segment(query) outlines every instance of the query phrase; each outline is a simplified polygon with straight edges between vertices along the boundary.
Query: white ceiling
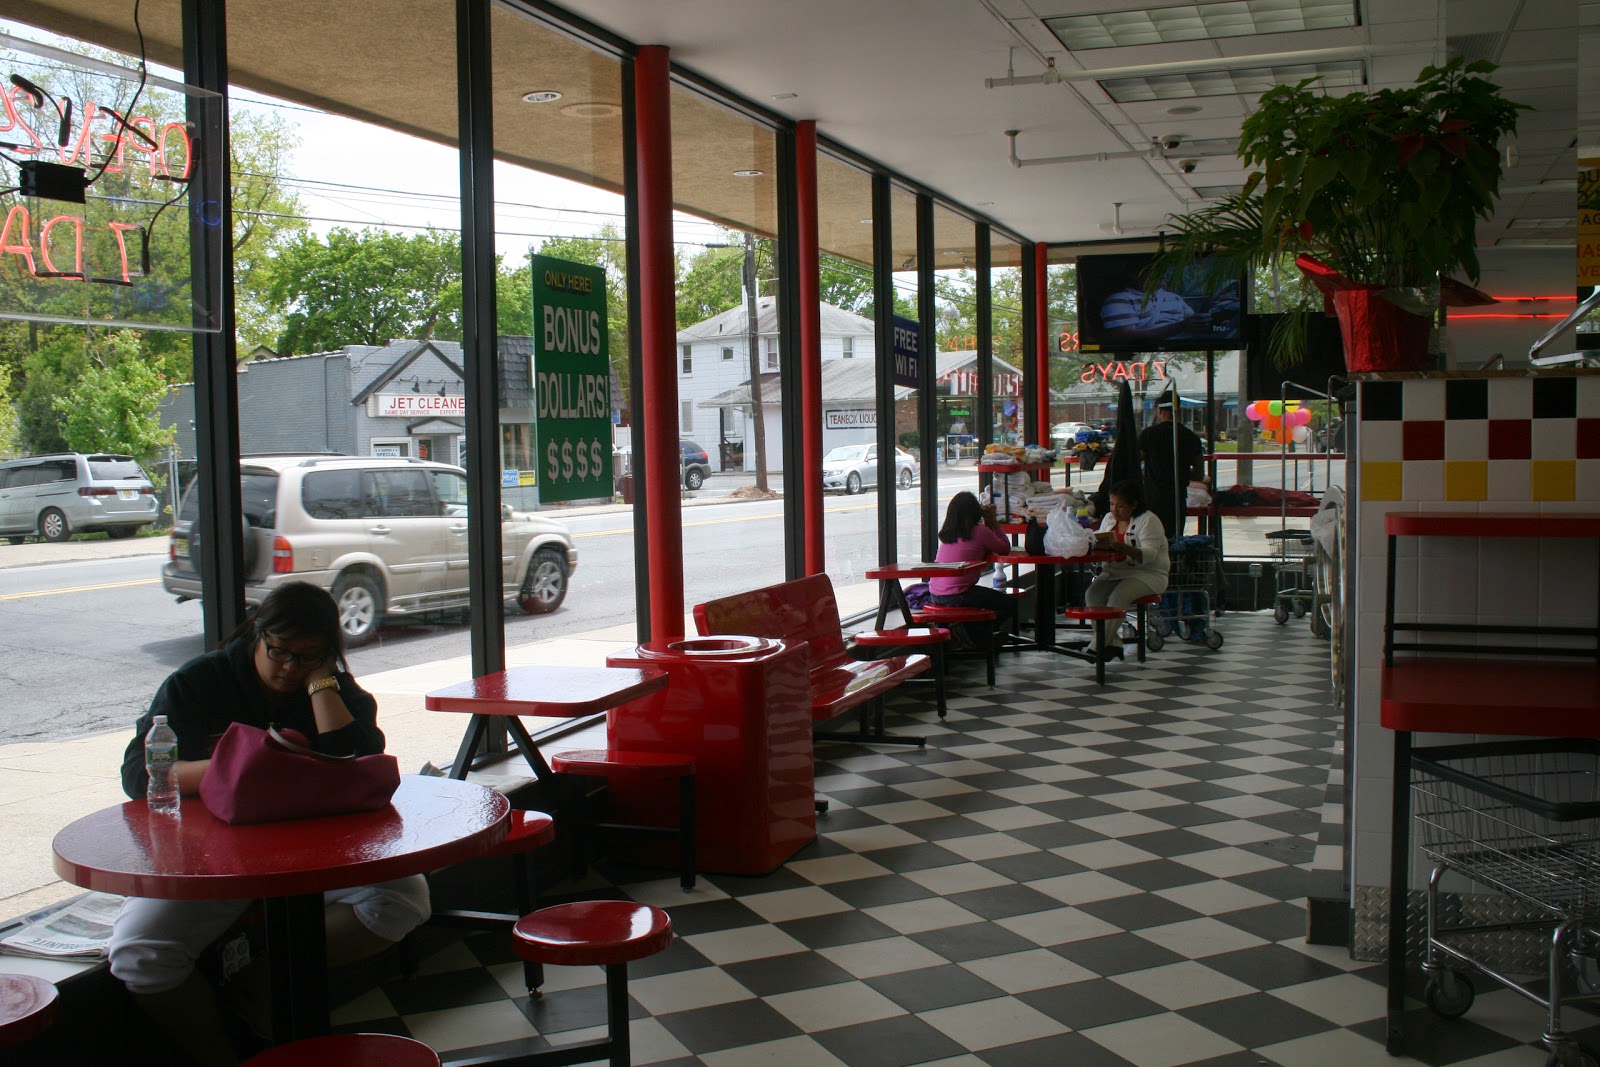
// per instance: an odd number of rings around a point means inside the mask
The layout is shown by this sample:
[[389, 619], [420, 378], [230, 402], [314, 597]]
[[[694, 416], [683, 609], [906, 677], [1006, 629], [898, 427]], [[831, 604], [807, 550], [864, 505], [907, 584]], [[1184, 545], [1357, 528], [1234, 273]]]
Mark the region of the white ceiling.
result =
[[[571, 10], [633, 42], [668, 46], [674, 62], [792, 119], [816, 119], [819, 132], [1038, 242], [1105, 240], [1116, 201], [1128, 236], [1151, 232], [1168, 214], [1197, 206], [1202, 188], [1236, 186], [1245, 176], [1229, 147], [1256, 97], [1236, 96], [1117, 105], [1082, 71], [1238, 57], [1240, 66], [1264, 66], [1261, 56], [1315, 49], [1350, 49], [1365, 59], [1369, 88], [1409, 82], [1423, 65], [1446, 58], [1452, 45], [1501, 62], [1495, 76], [1509, 96], [1537, 109], [1524, 114], [1497, 219], [1480, 227], [1480, 243], [1574, 240], [1580, 5], [1591, 36], [1597, 0], [1360, 0], [1358, 27], [1070, 52], [1043, 23], [1052, 16], [1167, 6], [1138, 0], [583, 0]], [[1124, 152], [1120, 158], [1013, 167], [1006, 132], [1014, 129], [1020, 160]], [[1039, 74], [1051, 58], [1063, 81], [986, 88], [985, 80]], [[1176, 150], [1152, 149], [1153, 138], [1179, 137]], [[1173, 115], [1170, 108], [1197, 104], [1198, 113]]]

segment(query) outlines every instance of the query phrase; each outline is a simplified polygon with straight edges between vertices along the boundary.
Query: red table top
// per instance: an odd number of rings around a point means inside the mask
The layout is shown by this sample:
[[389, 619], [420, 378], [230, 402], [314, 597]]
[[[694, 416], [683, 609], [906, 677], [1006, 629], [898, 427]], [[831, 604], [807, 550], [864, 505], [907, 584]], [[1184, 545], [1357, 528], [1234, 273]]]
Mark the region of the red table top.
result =
[[388, 808], [379, 811], [271, 823], [231, 826], [211, 816], [197, 796], [183, 799], [181, 818], [151, 814], [143, 800], [130, 801], [80, 818], [58, 833], [53, 841], [54, 869], [64, 880], [95, 891], [164, 899], [191, 900], [290, 896], [375, 883], [440, 868], [477, 856], [494, 847], [507, 834], [509, 803], [503, 795], [479, 785], [450, 779], [406, 775]]
[[556, 717], [578, 717], [606, 710], [668, 686], [668, 675], [663, 672], [632, 668], [547, 666], [543, 665], [510, 668], [427, 693], [424, 705], [431, 710], [480, 714]]
[[865, 571], [863, 576], [870, 580], [896, 580], [910, 578], [924, 578], [957, 576], [981, 571], [992, 565], [986, 561], [953, 561], [949, 562], [922, 562], [881, 566]]
[[1392, 512], [1385, 516], [1386, 533], [1397, 536], [1514, 537], [1589, 538], [1600, 537], [1600, 514], [1568, 513]]

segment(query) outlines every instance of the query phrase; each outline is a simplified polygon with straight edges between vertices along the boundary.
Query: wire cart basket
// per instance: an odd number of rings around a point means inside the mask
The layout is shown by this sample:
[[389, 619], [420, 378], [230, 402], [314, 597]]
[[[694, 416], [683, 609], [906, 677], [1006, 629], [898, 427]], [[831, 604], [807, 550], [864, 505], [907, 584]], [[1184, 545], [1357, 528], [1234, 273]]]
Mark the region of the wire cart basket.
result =
[[[1435, 865], [1428, 880], [1425, 1002], [1438, 1016], [1457, 1018], [1470, 1008], [1476, 993], [1468, 974], [1481, 973], [1547, 1009], [1548, 1021], [1543, 1036], [1550, 1067], [1593, 1067], [1598, 1061], [1562, 1028], [1562, 1005], [1599, 1002], [1600, 908], [1600, 741], [1580, 739], [1543, 739], [1414, 749], [1411, 762], [1414, 819], [1419, 846]], [[1517, 929], [1548, 929], [1547, 994], [1515, 980], [1451, 943], [1452, 935]], [[1439, 883], [1448, 870], [1518, 902], [1543, 918], [1444, 928], [1440, 920]]]
[[1271, 544], [1275, 582], [1274, 619], [1280, 625], [1285, 624], [1291, 615], [1297, 619], [1318, 608], [1318, 588], [1314, 537], [1308, 529], [1282, 529], [1264, 534]]
[[1223, 634], [1213, 626], [1214, 609], [1219, 605], [1220, 554], [1215, 539], [1204, 535], [1192, 535], [1171, 542], [1169, 582], [1160, 605], [1148, 613], [1146, 643], [1154, 651], [1164, 646], [1166, 635], [1174, 633], [1181, 639], [1203, 643], [1213, 650], [1220, 649], [1224, 642]]

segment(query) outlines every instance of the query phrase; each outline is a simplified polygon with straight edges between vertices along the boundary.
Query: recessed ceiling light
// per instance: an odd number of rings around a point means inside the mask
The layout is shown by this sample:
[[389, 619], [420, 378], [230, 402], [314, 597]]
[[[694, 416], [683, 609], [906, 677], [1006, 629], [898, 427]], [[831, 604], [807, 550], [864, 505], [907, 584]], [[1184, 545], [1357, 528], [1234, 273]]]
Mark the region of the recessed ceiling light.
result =
[[1166, 109], [1166, 113], [1170, 116], [1186, 116], [1196, 114], [1202, 111], [1201, 107], [1197, 105], [1181, 105]]
[[576, 102], [564, 106], [560, 109], [563, 114], [576, 118], [594, 119], [612, 117], [621, 113], [620, 105], [607, 102], [589, 101], [587, 102]]
[[942, 250], [940, 254], [950, 257], [960, 257], [964, 255], [963, 251], [955, 250]]
[[1120, 103], [1263, 93], [1275, 85], [1292, 84], [1309, 77], [1316, 77], [1319, 90], [1350, 88], [1365, 82], [1365, 67], [1361, 60], [1351, 60], [1215, 70], [1206, 70], [1174, 74], [1115, 78], [1099, 81], [1099, 85], [1113, 101]]
[[873, 219], [869, 217], [859, 220], [861, 224], [866, 225], [872, 225]]
[[773, 100], [787, 100], [797, 98], [799, 94], [794, 92], [787, 92], [783, 93], [775, 94], [770, 97]]
[[559, 91], [547, 90], [526, 92], [522, 97], [523, 102], [534, 104], [550, 103], [562, 99], [563, 94]]
[[764, 172], [758, 169], [742, 169], [732, 172], [732, 176], [743, 177], [755, 177], [762, 176]]

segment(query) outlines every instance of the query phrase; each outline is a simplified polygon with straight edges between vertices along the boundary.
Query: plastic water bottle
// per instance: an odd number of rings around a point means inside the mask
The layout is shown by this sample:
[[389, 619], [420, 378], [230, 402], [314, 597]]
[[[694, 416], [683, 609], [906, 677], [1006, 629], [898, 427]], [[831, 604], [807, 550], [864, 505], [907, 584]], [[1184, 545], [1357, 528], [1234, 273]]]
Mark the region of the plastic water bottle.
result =
[[178, 741], [165, 715], [157, 715], [145, 740], [145, 762], [149, 780], [147, 790], [147, 803], [150, 811], [174, 815], [180, 815], [180, 793], [177, 779]]

